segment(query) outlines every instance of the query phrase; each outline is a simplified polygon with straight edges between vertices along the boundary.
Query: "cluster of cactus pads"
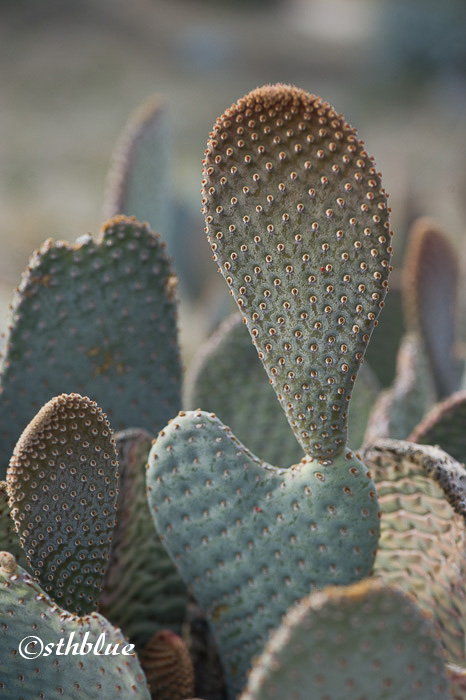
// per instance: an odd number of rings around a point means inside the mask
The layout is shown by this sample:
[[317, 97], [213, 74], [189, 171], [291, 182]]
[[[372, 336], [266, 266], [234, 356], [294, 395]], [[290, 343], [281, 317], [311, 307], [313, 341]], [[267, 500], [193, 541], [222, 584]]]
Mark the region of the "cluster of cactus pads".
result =
[[[203, 163], [202, 204], [212, 254], [241, 313], [226, 320], [192, 366], [183, 387], [177, 341], [175, 280], [160, 237], [136, 219], [151, 211], [151, 197], [140, 196], [163, 141], [157, 131], [158, 109], [145, 113], [121, 148], [109, 206], [113, 217], [95, 242], [89, 235], [75, 244], [47, 241], [33, 256], [16, 292], [0, 380], [0, 438], [4, 463], [0, 487], [0, 694], [6, 698], [123, 698], [239, 700], [439, 700], [466, 699], [466, 441], [463, 430], [466, 395], [461, 389], [461, 358], [455, 354], [454, 317], [442, 311], [456, 303], [458, 277], [450, 243], [431, 221], [414, 233], [406, 265], [405, 302], [407, 335], [402, 344], [394, 386], [382, 394], [375, 372], [362, 362], [387, 294], [392, 251], [387, 198], [375, 166], [353, 128], [330, 105], [296, 87], [276, 84], [255, 90], [228, 109], [213, 125]], [[107, 646], [97, 654], [88, 650], [101, 639]], [[431, 310], [441, 315], [441, 326], [432, 327]]]

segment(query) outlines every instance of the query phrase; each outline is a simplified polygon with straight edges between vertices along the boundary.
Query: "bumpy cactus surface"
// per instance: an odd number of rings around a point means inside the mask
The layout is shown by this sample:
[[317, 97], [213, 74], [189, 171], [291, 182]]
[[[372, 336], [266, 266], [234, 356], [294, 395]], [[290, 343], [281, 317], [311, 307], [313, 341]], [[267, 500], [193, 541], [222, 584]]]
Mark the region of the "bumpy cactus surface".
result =
[[194, 696], [194, 668], [187, 648], [182, 638], [170, 630], [162, 630], [153, 635], [145, 646], [141, 656], [141, 663], [151, 691], [152, 700], [185, 700]]
[[284, 471], [260, 461], [214, 416], [201, 411], [182, 414], [160, 433], [150, 455], [148, 476], [149, 498], [157, 528], [180, 571], [209, 615], [217, 636], [230, 693], [240, 692], [251, 658], [261, 650], [271, 629], [275, 628], [287, 608], [313, 588], [331, 583], [348, 584], [371, 573], [379, 526], [375, 488], [367, 470], [347, 446], [348, 401], [368, 342], [385, 297], [391, 252], [387, 202], [377, 171], [351, 127], [327, 104], [295, 87], [280, 85], [255, 90], [220, 116], [209, 139], [204, 165], [203, 200], [206, 228], [214, 256], [242, 312], [258, 352], [297, 439], [306, 454], [300, 464]]
[[394, 440], [381, 440], [363, 451], [363, 459], [370, 466], [375, 478], [382, 517], [380, 542], [374, 570], [385, 582], [398, 585], [413, 596], [421, 609], [432, 617], [447, 658], [450, 662], [464, 667], [466, 663], [466, 530], [465, 526], [466, 508], [466, 468], [438, 448]]
[[325, 459], [346, 450], [347, 406], [363, 355], [385, 297], [391, 252], [387, 202], [377, 171], [351, 126], [326, 103], [296, 88], [278, 85], [255, 90], [219, 117], [209, 140], [204, 163], [203, 201], [207, 232], [215, 258], [242, 312], [267, 373], [300, 444], [306, 452]]
[[[293, 434], [272, 388], [266, 380], [263, 367], [251, 342], [251, 338], [239, 314], [233, 314], [225, 320], [214, 334], [200, 349], [190, 368], [184, 387], [184, 409], [194, 409], [199, 406], [209, 406], [223, 422], [229, 425], [237, 437], [253, 451], [272, 464], [284, 467], [301, 460], [303, 453]], [[364, 364], [361, 368], [352, 394], [348, 423], [349, 443], [356, 448], [361, 444], [370, 412], [380, 389], [377, 379], [368, 365]]]
[[16, 294], [1, 377], [0, 428], [0, 447], [4, 459], [11, 454], [19, 435], [43, 404], [53, 396], [66, 392], [92, 396], [106, 412], [115, 430], [137, 426], [156, 432], [180, 409], [180, 365], [177, 342], [174, 279], [160, 239], [145, 226], [125, 217], [116, 217], [105, 225], [97, 243], [89, 237], [74, 245], [49, 240], [33, 255]]
[[252, 671], [245, 691], [240, 700], [272, 700], [276, 698], [347, 700], [375, 699], [386, 700], [449, 700], [451, 696], [442, 654], [433, 626], [412, 601], [398, 589], [385, 586], [379, 581], [368, 580], [348, 587], [327, 589], [309, 596], [287, 614], [280, 628], [274, 633]]
[[57, 396], [42, 408], [20, 437], [13, 453], [7, 475], [9, 502], [16, 530], [32, 571], [50, 596], [69, 610], [81, 614], [96, 609], [108, 560], [114, 526], [118, 491], [118, 465], [113, 437], [108, 420], [95, 402], [75, 394]]
[[466, 435], [465, 431], [466, 421], [466, 390], [457, 392], [442, 402], [435, 405], [419, 424], [415, 427], [408, 439], [413, 442], [434, 445], [438, 445], [456, 459], [461, 462], [466, 463]]
[[[151, 700], [144, 675], [136, 656], [119, 630], [97, 613], [80, 617], [65, 610], [52, 601], [31, 576], [18, 566], [12, 554], [0, 551], [0, 696], [6, 700], [29, 699], [42, 697], [51, 700], [85, 700], [127, 698], [138, 700]], [[102, 634], [104, 642], [103, 653], [110, 643], [112, 651], [117, 644], [118, 655], [95, 655], [89, 646], [81, 646], [88, 653], [80, 654], [81, 645], [92, 645], [93, 650]]]
[[184, 584], [162, 544], [155, 534], [147, 502], [145, 476], [147, 459], [153, 438], [144, 430], [130, 429], [116, 434], [115, 438], [120, 468], [120, 495], [118, 503], [118, 516], [100, 602], [100, 610], [111, 622], [121, 628], [135, 645], [138, 651], [144, 646], [157, 630], [168, 628], [179, 633], [186, 614], [187, 596]]

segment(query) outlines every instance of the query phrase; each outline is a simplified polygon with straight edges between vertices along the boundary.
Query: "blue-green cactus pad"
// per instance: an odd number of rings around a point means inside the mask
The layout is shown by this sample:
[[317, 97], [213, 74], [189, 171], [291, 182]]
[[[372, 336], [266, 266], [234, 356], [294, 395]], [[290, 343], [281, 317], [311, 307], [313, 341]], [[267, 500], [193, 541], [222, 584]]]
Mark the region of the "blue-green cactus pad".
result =
[[[150, 694], [138, 660], [120, 631], [97, 613], [80, 617], [65, 610], [54, 603], [31, 577], [17, 565], [12, 555], [6, 552], [0, 552], [0, 695], [3, 700], [110, 700], [150, 700]], [[91, 649], [85, 656], [78, 653], [83, 642], [94, 645], [103, 633], [105, 644], [118, 645], [119, 655], [96, 655]], [[75, 655], [72, 648], [65, 654], [68, 643], [77, 645]], [[56, 647], [64, 639], [61, 649], [62, 654], [56, 654]], [[120, 653], [125, 648], [128, 655]], [[49, 649], [45, 646], [54, 644]]]
[[419, 610], [412, 599], [397, 588], [386, 586], [379, 581], [368, 580], [343, 588], [328, 588], [306, 598], [286, 615], [280, 628], [270, 640], [262, 656], [256, 660], [245, 691], [240, 700], [416, 700], [449, 700], [451, 696], [442, 652], [432, 624]]
[[371, 573], [378, 537], [378, 510], [374, 486], [364, 465], [350, 452], [326, 462], [306, 458], [288, 470], [273, 467], [258, 459], [212, 414], [197, 411], [182, 413], [160, 433], [149, 455], [148, 496], [157, 529], [181, 574], [206, 612], [213, 627], [231, 693], [239, 692], [253, 656], [261, 651], [270, 631], [279, 625], [281, 617], [291, 605], [310, 591], [328, 584], [348, 584]]
[[115, 430], [137, 426], [156, 433], [180, 408], [180, 363], [177, 345], [176, 314], [173, 276], [160, 239], [135, 219], [116, 217], [105, 225], [97, 243], [89, 237], [74, 245], [61, 241], [48, 240], [32, 257], [15, 296], [1, 377], [0, 400], [0, 454], [7, 461], [20, 434], [39, 409], [53, 396], [63, 393], [78, 393], [93, 397], [107, 414]]

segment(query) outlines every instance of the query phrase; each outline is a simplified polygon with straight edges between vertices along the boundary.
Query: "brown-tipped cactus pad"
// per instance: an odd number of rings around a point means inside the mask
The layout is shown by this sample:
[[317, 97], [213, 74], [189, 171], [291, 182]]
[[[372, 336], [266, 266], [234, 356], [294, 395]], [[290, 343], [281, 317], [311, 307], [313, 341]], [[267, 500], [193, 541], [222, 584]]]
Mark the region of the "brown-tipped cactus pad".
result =
[[207, 233], [213, 254], [246, 321], [260, 357], [300, 444], [306, 452], [319, 458], [332, 457], [346, 449], [347, 405], [361, 361], [385, 296], [390, 265], [391, 245], [386, 197], [377, 171], [353, 128], [332, 107], [315, 96], [288, 85], [262, 87], [245, 96], [218, 118], [209, 139], [204, 162], [203, 205]]
[[148, 641], [141, 654], [141, 664], [147, 679], [151, 692], [152, 700], [185, 700], [192, 697], [195, 691], [194, 682], [194, 668], [187, 648], [182, 638], [170, 630], [160, 630]]
[[240, 700], [325, 700], [433, 700], [450, 700], [449, 685], [441, 649], [432, 624], [421, 612], [410, 597], [395, 588], [383, 585], [380, 581], [367, 580], [349, 587], [329, 588], [305, 598], [298, 606], [287, 613], [280, 627], [270, 639], [262, 656], [257, 659]]
[[75, 392], [93, 397], [107, 414], [115, 431], [136, 426], [156, 433], [180, 408], [181, 369], [177, 342], [175, 280], [160, 238], [133, 218], [115, 217], [104, 225], [98, 242], [86, 236], [74, 245], [49, 239], [32, 256], [15, 296], [0, 383], [0, 449], [3, 459], [8, 459], [20, 434], [42, 405], [56, 395]]
[[458, 311], [457, 306], [459, 271], [456, 252], [448, 238], [435, 221], [428, 218], [420, 218], [413, 224], [404, 263], [404, 291], [406, 322], [408, 327], [419, 332], [423, 339], [439, 398], [449, 395], [459, 387], [461, 372], [460, 362], [455, 355], [455, 342], [457, 338]]
[[277, 627], [285, 611], [311, 590], [332, 584], [346, 585], [371, 574], [377, 546], [379, 519], [375, 490], [367, 468], [349, 451], [330, 460], [317, 460], [306, 456], [299, 464], [287, 469], [279, 469], [259, 460], [212, 414], [197, 411], [180, 414], [160, 433], [151, 450], [147, 478], [149, 502], [156, 527], [179, 572], [206, 613], [216, 638], [230, 694], [241, 691], [252, 658], [261, 651], [271, 630]]
[[376, 482], [381, 512], [381, 535], [374, 573], [386, 582], [397, 585], [414, 596], [422, 609], [432, 615], [448, 660], [461, 666], [466, 666], [466, 535], [465, 526], [466, 504], [466, 469], [439, 448], [392, 440], [381, 440], [364, 450], [362, 457], [370, 467]]
[[414, 429], [407, 440], [423, 444], [438, 445], [458, 461], [466, 464], [466, 389], [456, 393], [442, 402], [436, 405]]
[[179, 633], [186, 615], [187, 597], [185, 586], [173, 563], [159, 539], [155, 534], [146, 495], [146, 466], [153, 438], [144, 430], [130, 429], [115, 434], [120, 470], [120, 493], [118, 503], [118, 513], [111, 551], [100, 600], [100, 611], [114, 624], [121, 628], [135, 645], [138, 653], [156, 631], [167, 627]]
[[[114, 627], [103, 617], [96, 613], [80, 617], [61, 608], [50, 599], [33, 579], [17, 565], [13, 556], [6, 552], [0, 552], [0, 697], [4, 700], [35, 700], [41, 698], [48, 700], [150, 700], [149, 690], [138, 660], [121, 631]], [[106, 654], [107, 645], [118, 653]]]
[[113, 437], [108, 420], [94, 401], [76, 394], [67, 395], [63, 394], [47, 403], [23, 432], [16, 446], [8, 469], [7, 480], [11, 514], [32, 571], [48, 594], [70, 611], [81, 614], [96, 609], [108, 560], [115, 520], [118, 485], [118, 465]]

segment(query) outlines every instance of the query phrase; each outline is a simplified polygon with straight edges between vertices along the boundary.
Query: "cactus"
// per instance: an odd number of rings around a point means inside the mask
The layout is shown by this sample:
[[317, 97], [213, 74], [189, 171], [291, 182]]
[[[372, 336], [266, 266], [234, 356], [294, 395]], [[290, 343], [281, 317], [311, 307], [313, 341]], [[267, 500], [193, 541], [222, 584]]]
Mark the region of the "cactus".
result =
[[17, 438], [42, 405], [55, 395], [72, 392], [92, 396], [107, 414], [114, 428], [121, 429], [136, 426], [157, 432], [180, 407], [180, 364], [177, 342], [174, 279], [160, 241], [146, 226], [124, 217], [116, 217], [104, 226], [98, 243], [87, 237], [74, 245], [49, 240], [33, 255], [16, 294], [1, 377], [0, 446], [3, 455], [11, 454]]
[[108, 558], [115, 521], [118, 479], [116, 452], [108, 421], [95, 402], [75, 394], [57, 396], [42, 408], [20, 437], [14, 451], [7, 474], [7, 482], [11, 515], [31, 569], [47, 593], [71, 611], [82, 614], [96, 609]]
[[104, 219], [110, 219], [118, 215], [134, 216], [140, 221], [147, 222], [153, 231], [163, 231], [165, 240], [170, 240], [173, 227], [173, 207], [170, 183], [170, 173], [171, 157], [168, 110], [163, 100], [154, 96], [141, 105], [129, 119], [116, 144], [109, 169], [103, 211]]
[[381, 440], [363, 450], [362, 457], [373, 473], [376, 482], [381, 514], [381, 534], [374, 572], [387, 583], [397, 585], [413, 596], [421, 609], [431, 616], [449, 662], [462, 666], [466, 666], [466, 559], [465, 555], [466, 537], [466, 469], [438, 448], [394, 440]]
[[271, 700], [275, 698], [292, 698], [296, 700], [311, 698], [328, 698], [332, 700], [359, 700], [363, 698], [394, 700], [449, 700], [451, 696], [442, 654], [435, 632], [428, 618], [422, 615], [412, 599], [396, 588], [386, 586], [379, 581], [368, 580], [343, 588], [329, 588], [309, 596], [287, 614], [280, 627], [270, 639], [262, 655], [256, 662], [240, 700]]
[[[0, 552], [0, 695], [7, 700], [15, 700], [20, 697], [26, 698], [45, 697], [51, 700], [66, 698], [70, 700], [90, 700], [121, 697], [137, 700], [149, 700], [150, 696], [144, 676], [138, 661], [122, 634], [100, 615], [96, 613], [80, 617], [58, 606], [16, 562], [13, 555], [7, 552]], [[109, 643], [113, 651], [117, 644], [118, 655], [98, 655], [84, 645], [96, 645], [102, 634], [105, 641], [104, 651]], [[76, 644], [74, 653], [71, 646], [66, 654], [68, 644]], [[78, 654], [81, 647], [89, 653]], [[58, 648], [61, 638], [64, 644]]]
[[187, 598], [185, 587], [167, 553], [154, 533], [146, 496], [145, 468], [152, 441], [151, 437], [146, 431], [132, 429], [116, 434], [115, 438], [118, 451], [121, 477], [120, 482], [120, 496], [118, 504], [118, 516], [111, 551], [100, 600], [100, 610], [111, 622], [121, 628], [136, 646], [137, 652], [146, 644], [156, 631], [168, 627], [173, 631], [179, 633], [186, 614]]
[[446, 396], [459, 387], [461, 372], [461, 364], [456, 351], [458, 306], [457, 299], [459, 272], [454, 249], [448, 238], [430, 218], [419, 218], [413, 224], [405, 257], [403, 271], [403, 296], [405, 323], [408, 330], [401, 342], [397, 359], [396, 374], [392, 387], [381, 394], [369, 419], [364, 441], [369, 442], [386, 437], [406, 439], [438, 397]]
[[187, 647], [181, 638], [170, 630], [160, 630], [149, 640], [141, 654], [141, 663], [151, 691], [152, 700], [185, 700], [192, 697], [194, 693], [194, 670]]
[[[232, 428], [236, 436], [254, 452], [260, 453], [265, 460], [279, 466], [286, 466], [297, 462], [303, 457], [302, 449], [297, 443], [272, 389], [265, 380], [263, 367], [252, 344], [251, 339], [238, 314], [233, 314], [224, 321], [213, 336], [200, 349], [190, 368], [184, 384], [184, 406], [185, 410], [208, 405], [222, 420]], [[357, 448], [362, 442], [368, 417], [379, 391], [378, 383], [369, 366], [365, 363], [361, 368], [353, 391], [348, 425], [349, 443]]]
[[438, 445], [458, 461], [466, 463], [466, 439], [465, 435], [466, 413], [466, 391], [463, 390], [455, 393], [450, 397], [435, 405], [419, 424], [414, 428], [408, 439], [413, 442], [424, 444]]
[[[274, 628], [287, 608], [314, 587], [350, 583], [371, 573], [379, 528], [375, 489], [366, 468], [347, 447], [347, 406], [363, 355], [385, 297], [391, 250], [386, 198], [376, 170], [350, 126], [328, 104], [294, 87], [280, 85], [255, 90], [230, 108], [217, 122], [209, 140], [204, 163], [203, 200], [206, 228], [214, 256], [245, 319], [258, 352], [305, 457], [299, 464], [285, 471], [259, 461], [215, 416], [204, 412], [184, 412], [160, 433], [149, 458], [148, 489], [156, 527], [181, 573], [208, 614], [216, 634], [230, 692], [240, 692], [251, 657], [262, 649], [269, 631]], [[178, 527], [182, 519], [189, 523], [189, 532]], [[223, 542], [226, 536], [233, 542], [226, 552]]]
[[0, 551], [6, 550], [12, 553], [23, 567], [27, 569], [27, 562], [26, 557], [20, 545], [19, 538], [15, 531], [14, 522], [10, 515], [9, 500], [6, 481], [0, 481]]

